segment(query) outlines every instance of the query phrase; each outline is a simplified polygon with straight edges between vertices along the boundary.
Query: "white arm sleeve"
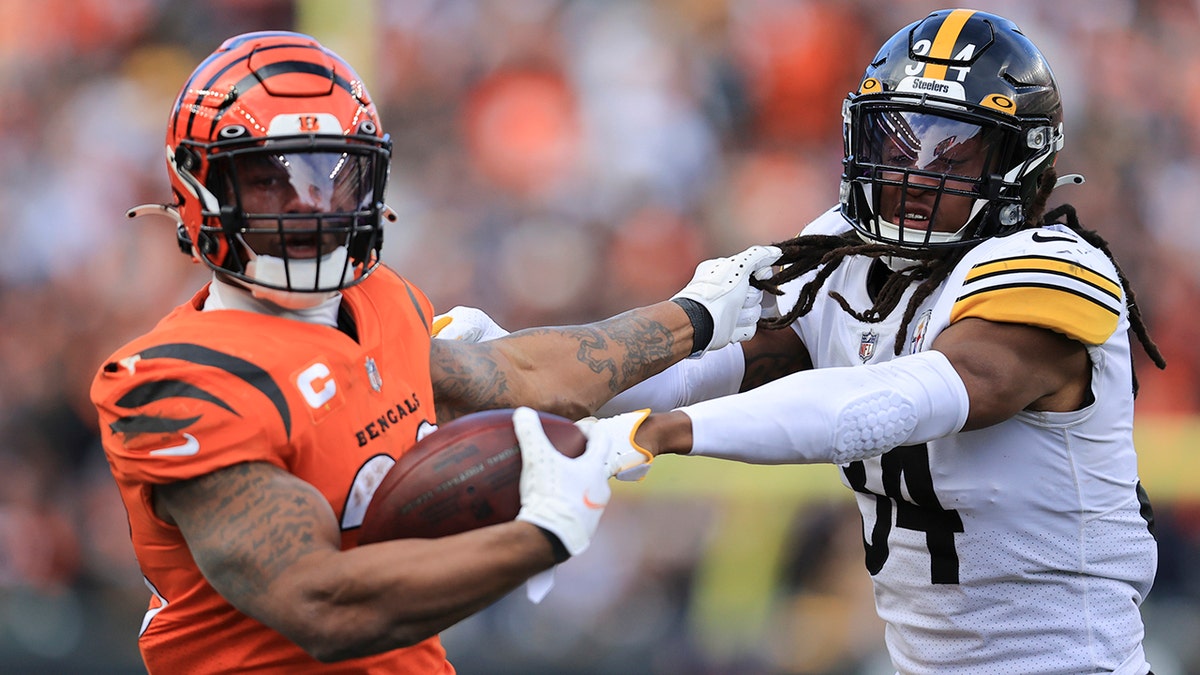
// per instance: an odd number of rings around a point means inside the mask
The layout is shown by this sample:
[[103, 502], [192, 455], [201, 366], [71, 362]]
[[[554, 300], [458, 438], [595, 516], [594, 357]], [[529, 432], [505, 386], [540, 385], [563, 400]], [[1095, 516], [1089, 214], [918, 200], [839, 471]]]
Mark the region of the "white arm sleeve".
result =
[[741, 343], [733, 343], [718, 350], [703, 353], [700, 357], [685, 359], [660, 373], [622, 392], [601, 407], [596, 413], [596, 417], [609, 417], [621, 413], [649, 408], [653, 411], [667, 411], [692, 403], [739, 392], [744, 373], [745, 362]]
[[692, 419], [693, 448], [690, 454], [737, 460], [757, 464], [847, 463], [877, 456], [895, 447], [926, 442], [959, 431], [966, 422], [969, 409], [968, 393], [960, 377], [943, 353], [933, 350], [879, 364], [808, 370], [779, 379], [747, 392], [680, 408]]

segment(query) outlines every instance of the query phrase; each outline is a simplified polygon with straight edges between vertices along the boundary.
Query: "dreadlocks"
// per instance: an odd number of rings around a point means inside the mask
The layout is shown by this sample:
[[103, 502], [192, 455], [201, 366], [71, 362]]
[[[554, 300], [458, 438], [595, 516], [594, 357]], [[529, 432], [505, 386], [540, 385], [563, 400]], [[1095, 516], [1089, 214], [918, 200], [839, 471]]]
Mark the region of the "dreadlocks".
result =
[[[1113, 263], [1126, 298], [1130, 324], [1141, 345], [1156, 367], [1165, 370], [1166, 362], [1157, 345], [1150, 336], [1137, 303], [1135, 294], [1129, 281], [1109, 248], [1107, 241], [1094, 231], [1083, 228], [1078, 219], [1075, 208], [1069, 204], [1062, 204], [1045, 215], [1044, 223], [1057, 222], [1057, 219], [1065, 215], [1067, 227], [1078, 234], [1086, 241], [1103, 252]], [[1133, 392], [1136, 397], [1139, 387], [1135, 368], [1131, 372], [1133, 379]]]
[[[952, 249], [903, 249], [892, 245], [866, 242], [852, 231], [839, 235], [801, 235], [776, 245], [784, 252], [777, 264], [783, 267], [771, 279], [764, 281], [752, 280], [755, 286], [771, 294], [781, 295], [779, 286], [817, 269], [815, 276], [800, 289], [796, 305], [786, 314], [776, 318], [766, 318], [760, 321], [761, 327], [773, 330], [790, 326], [795, 320], [811, 311], [825, 282], [848, 256], [863, 256], [876, 259], [901, 258], [912, 263], [891, 274], [874, 297], [873, 305], [865, 310], [854, 309], [840, 293], [831, 290], [830, 295], [850, 316], [868, 323], [879, 323], [896, 309], [906, 290], [914, 283], [919, 284], [908, 301], [894, 345], [894, 354], [900, 355], [912, 320], [918, 308], [945, 280], [971, 246], [963, 246]], [[1131, 286], [1105, 241], [1098, 233], [1081, 227], [1074, 206], [1064, 204], [1042, 215], [1058, 177], [1052, 166], [1041, 177], [1039, 190], [1031, 204], [1024, 228], [1055, 223], [1065, 215], [1066, 226], [1101, 251], [1113, 262], [1126, 297], [1131, 326], [1143, 348], [1158, 368], [1165, 368], [1166, 362], [1148, 332]], [[1134, 376], [1135, 395], [1138, 382]]]

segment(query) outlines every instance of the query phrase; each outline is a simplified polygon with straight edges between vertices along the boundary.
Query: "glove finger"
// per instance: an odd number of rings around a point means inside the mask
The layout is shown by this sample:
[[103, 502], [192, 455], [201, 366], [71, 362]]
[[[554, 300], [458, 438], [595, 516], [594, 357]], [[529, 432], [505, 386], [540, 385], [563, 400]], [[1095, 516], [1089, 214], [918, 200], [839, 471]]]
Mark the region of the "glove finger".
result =
[[692, 281], [703, 281], [707, 277], [711, 277], [719, 272], [720, 260], [712, 259], [703, 261], [697, 265]]
[[575, 422], [576, 427], [583, 433], [585, 437], [589, 437], [592, 429], [599, 420], [594, 416], [590, 416], [581, 419]]
[[783, 254], [782, 249], [777, 246], [763, 246], [762, 257], [759, 262], [769, 260], [769, 262], [766, 267], [774, 264]]
[[643, 480], [649, 472], [651, 468], [651, 464], [640, 464], [624, 470], [617, 472], [613, 477], [622, 482], [639, 482]]
[[778, 297], [773, 294], [768, 293], [764, 293], [761, 305], [761, 318], [770, 318], [772, 319], [781, 317], [782, 315], [778, 305]]
[[435, 317], [431, 329], [431, 335], [436, 338], [446, 340], [456, 340], [477, 343], [505, 336], [509, 333], [481, 309], [462, 305], [454, 307], [448, 311]]
[[747, 279], [752, 276], [756, 278], [764, 278], [759, 276], [766, 270], [766, 278], [771, 277], [770, 266], [783, 253], [776, 247], [753, 246], [738, 254], [730, 259], [737, 264], [740, 269], [735, 272], [735, 279]]
[[536, 448], [553, 447], [544, 430], [537, 412], [530, 408], [522, 406], [515, 410], [512, 417], [514, 432], [523, 455], [527, 449], [532, 450]]
[[731, 343], [743, 342], [752, 338], [756, 334], [757, 326], [748, 326], [743, 328], [739, 328], [735, 330], [732, 336]]
[[756, 304], [751, 306], [743, 308], [739, 314], [738, 323], [738, 327], [756, 325], [759, 320], [762, 316], [762, 309], [761, 305]]
[[743, 304], [743, 308], [761, 307], [764, 293], [761, 290], [752, 288], [747, 294]]
[[447, 314], [443, 314], [435, 317], [431, 327], [431, 337], [437, 337], [442, 330], [448, 326], [454, 321], [453, 317]]

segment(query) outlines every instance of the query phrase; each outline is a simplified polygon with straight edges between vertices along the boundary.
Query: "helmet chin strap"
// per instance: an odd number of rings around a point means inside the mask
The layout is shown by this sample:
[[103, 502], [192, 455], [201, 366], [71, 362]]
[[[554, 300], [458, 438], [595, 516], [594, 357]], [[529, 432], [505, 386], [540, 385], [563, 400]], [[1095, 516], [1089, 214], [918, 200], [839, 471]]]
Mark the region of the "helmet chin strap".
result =
[[311, 288], [328, 288], [341, 286], [352, 279], [353, 270], [347, 266], [348, 252], [345, 246], [341, 246], [319, 258], [286, 260], [279, 257], [256, 254], [246, 246], [250, 258], [245, 267], [246, 275], [258, 283], [250, 284], [249, 289], [253, 297], [268, 301], [289, 310], [301, 310], [315, 307], [338, 295], [341, 291], [288, 291], [266, 286], [288, 286], [289, 270], [292, 287]]
[[[890, 255], [877, 258], [893, 272], [900, 272], [920, 264], [920, 261], [898, 255]], [[900, 227], [880, 217], [876, 217], [875, 222], [877, 230], [881, 237], [893, 243], [899, 243], [901, 231]], [[934, 231], [929, 233], [929, 243], [934, 244], [949, 243], [961, 239], [961, 235], [966, 225], [954, 232], [942, 232]], [[924, 241], [925, 232], [911, 228], [903, 228], [904, 242]], [[879, 243], [878, 240], [867, 238], [861, 231], [856, 229], [859, 238], [868, 243]]]
[[338, 312], [342, 298], [337, 294], [312, 307], [300, 309], [288, 309], [269, 301], [254, 297], [245, 283], [236, 279], [214, 272], [209, 294], [203, 305], [204, 311], [231, 309], [329, 326], [336, 328]]
[[[899, 272], [919, 264], [919, 261], [914, 260], [898, 256], [881, 256], [877, 259], [894, 272]], [[869, 238], [860, 230], [855, 228], [854, 233], [864, 242], [870, 244], [876, 244], [880, 243], [878, 240]]]
[[[925, 242], [926, 232], [911, 228], [902, 228], [882, 218], [877, 216], [875, 220], [875, 225], [881, 237], [893, 243], [900, 244], [902, 240], [904, 244]], [[928, 233], [928, 244], [941, 244], [954, 242], [960, 240], [966, 224], [954, 232], [947, 232], [933, 231]], [[903, 231], [903, 240], [900, 238]]]

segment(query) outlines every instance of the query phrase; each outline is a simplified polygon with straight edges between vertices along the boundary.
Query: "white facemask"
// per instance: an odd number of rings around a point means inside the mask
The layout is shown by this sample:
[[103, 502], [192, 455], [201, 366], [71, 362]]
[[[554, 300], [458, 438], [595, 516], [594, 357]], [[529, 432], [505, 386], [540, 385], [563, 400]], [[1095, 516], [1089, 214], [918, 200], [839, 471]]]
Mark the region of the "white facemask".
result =
[[[293, 288], [335, 288], [353, 280], [354, 267], [347, 266], [348, 252], [345, 246], [340, 246], [321, 258], [287, 260], [277, 257], [250, 253], [251, 259], [246, 266], [246, 275], [259, 282], [276, 286], [287, 286], [289, 268]], [[337, 295], [339, 291], [298, 292], [272, 289], [253, 283], [250, 288], [254, 297], [269, 301], [286, 309], [299, 310], [314, 307]]]
[[[877, 230], [880, 236], [888, 241], [898, 243], [901, 238], [901, 230], [903, 229], [903, 241], [908, 242], [924, 242], [926, 235], [926, 231], [910, 228], [902, 228], [877, 216], [876, 221]], [[962, 238], [962, 233], [966, 226], [965, 225], [955, 232], [946, 232], [934, 231], [929, 233], [929, 244], [939, 244], [955, 242]]]

